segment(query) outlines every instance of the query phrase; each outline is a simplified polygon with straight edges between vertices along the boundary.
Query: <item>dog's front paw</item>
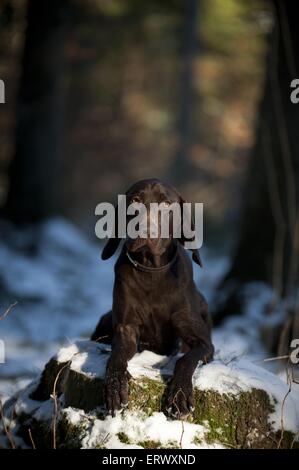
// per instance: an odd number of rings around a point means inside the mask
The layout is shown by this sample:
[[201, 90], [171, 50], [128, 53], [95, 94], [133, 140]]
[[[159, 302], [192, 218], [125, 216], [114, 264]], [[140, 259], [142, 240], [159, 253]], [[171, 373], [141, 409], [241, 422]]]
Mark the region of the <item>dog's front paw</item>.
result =
[[171, 382], [169, 386], [167, 398], [166, 402], [167, 408], [168, 413], [177, 418], [182, 419], [186, 418], [194, 409], [195, 404], [192, 384], [191, 380], [187, 381], [182, 379], [177, 379], [174, 377]]
[[117, 366], [114, 367], [112, 362], [108, 366], [106, 373], [105, 388], [106, 401], [106, 405], [108, 412], [114, 416], [116, 411], [121, 409], [128, 405], [128, 384], [129, 374], [125, 368], [120, 368]]

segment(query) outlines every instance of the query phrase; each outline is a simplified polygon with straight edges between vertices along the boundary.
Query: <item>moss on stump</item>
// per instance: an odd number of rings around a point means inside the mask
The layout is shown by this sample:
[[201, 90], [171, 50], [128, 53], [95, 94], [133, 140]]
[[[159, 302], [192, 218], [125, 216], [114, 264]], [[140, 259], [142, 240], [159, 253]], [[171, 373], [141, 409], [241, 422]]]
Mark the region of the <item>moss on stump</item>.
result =
[[[294, 435], [286, 430], [281, 437], [281, 432], [274, 432], [268, 419], [275, 408], [266, 391], [255, 389], [237, 394], [221, 394], [212, 390], [203, 390], [195, 389], [195, 410], [186, 420], [195, 424], [204, 425], [207, 430], [203, 441], [207, 443], [218, 443], [231, 448], [280, 448], [299, 447], [294, 441]], [[82, 440], [89, 431], [92, 420], [97, 419], [103, 420], [105, 416], [104, 405], [104, 380], [98, 376], [71, 369], [71, 362], [58, 363], [56, 359], [52, 358], [45, 367], [39, 383], [35, 390], [30, 394], [30, 399], [37, 401], [37, 407], [47, 400], [51, 401], [54, 409], [53, 391], [55, 387], [56, 399], [61, 398], [56, 419], [56, 446], [62, 448], [77, 448], [82, 446]], [[164, 402], [166, 383], [162, 380], [154, 380], [147, 377], [141, 377], [137, 379], [131, 379], [129, 385], [129, 399], [128, 410], [140, 411], [146, 416], [165, 411]], [[38, 448], [53, 448], [53, 419], [36, 419], [32, 414], [24, 412], [17, 417], [18, 433], [30, 447], [32, 443], [29, 434], [29, 428]], [[68, 418], [66, 410], [69, 406], [82, 412], [83, 419], [77, 423], [71, 422]], [[160, 442], [145, 439], [134, 443], [146, 448], [157, 448], [162, 447]], [[130, 444], [130, 438], [123, 432], [117, 435], [120, 442]], [[105, 442], [97, 442], [94, 447], [105, 448]], [[175, 447], [179, 444], [170, 442], [163, 447]], [[202, 444], [202, 437], [195, 443]], [[9, 404], [13, 406], [10, 399]]]

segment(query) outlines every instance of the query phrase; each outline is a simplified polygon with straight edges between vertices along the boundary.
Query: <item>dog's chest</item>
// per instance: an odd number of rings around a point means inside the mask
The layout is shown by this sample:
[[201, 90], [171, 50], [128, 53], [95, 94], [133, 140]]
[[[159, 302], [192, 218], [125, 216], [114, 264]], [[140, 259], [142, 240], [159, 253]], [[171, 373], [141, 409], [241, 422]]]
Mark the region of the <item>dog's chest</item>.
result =
[[155, 352], [159, 354], [171, 354], [175, 349], [177, 342], [176, 335], [171, 320], [171, 310], [165, 305], [161, 306], [155, 306], [143, 312], [141, 320], [139, 342], [139, 350], [141, 351], [147, 349]]
[[177, 347], [178, 339], [172, 323], [172, 314], [177, 311], [177, 306], [182, 304], [182, 300], [184, 297], [184, 286], [178, 282], [176, 276], [170, 274], [169, 276], [158, 276], [146, 275], [136, 278], [127, 300], [133, 304], [131, 304], [138, 318], [139, 328], [139, 344], [138, 346], [140, 351], [147, 349], [157, 353], [167, 355], [172, 353]]

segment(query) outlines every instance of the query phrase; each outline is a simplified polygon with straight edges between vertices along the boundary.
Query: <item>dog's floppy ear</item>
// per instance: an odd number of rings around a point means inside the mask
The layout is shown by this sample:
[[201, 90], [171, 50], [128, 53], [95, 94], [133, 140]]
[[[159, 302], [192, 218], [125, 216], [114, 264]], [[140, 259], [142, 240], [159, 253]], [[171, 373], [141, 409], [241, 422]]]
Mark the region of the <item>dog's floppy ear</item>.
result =
[[193, 261], [197, 264], [202, 268], [203, 266], [199, 252], [199, 250], [197, 249], [191, 249], [192, 253], [192, 257]]
[[[118, 238], [118, 214], [119, 208], [118, 203], [115, 207], [114, 214], [114, 237], [109, 238], [102, 252], [101, 259], [106, 260], [113, 256], [117, 249], [121, 241], [121, 238]], [[135, 187], [135, 185], [132, 185], [125, 193], [125, 204], [124, 208], [121, 201], [120, 206], [120, 211], [125, 210], [126, 210], [127, 199], [131, 194]]]
[[115, 213], [114, 220], [114, 231], [115, 237], [111, 238], [108, 239], [105, 245], [101, 255], [102, 260], [106, 260], [113, 256], [117, 249], [121, 241], [121, 239], [117, 237], [118, 231], [118, 205], [115, 206], [114, 215]]
[[[183, 205], [186, 201], [179, 195], [180, 196], [181, 216], [181, 237], [178, 241], [183, 245], [184, 245], [186, 241], [192, 241], [192, 239], [188, 239], [184, 236], [183, 227]], [[195, 248], [195, 249], [190, 248], [189, 251], [193, 252], [192, 253], [192, 257], [193, 261], [201, 267], [203, 267], [203, 266], [200, 255], [199, 250]], [[191, 214], [191, 228], [193, 232], [195, 229], [195, 224], [193, 218]]]
[[118, 247], [121, 240], [118, 238], [109, 238], [102, 252], [101, 258], [103, 259], [101, 260], [106, 260], [110, 258], [116, 251]]

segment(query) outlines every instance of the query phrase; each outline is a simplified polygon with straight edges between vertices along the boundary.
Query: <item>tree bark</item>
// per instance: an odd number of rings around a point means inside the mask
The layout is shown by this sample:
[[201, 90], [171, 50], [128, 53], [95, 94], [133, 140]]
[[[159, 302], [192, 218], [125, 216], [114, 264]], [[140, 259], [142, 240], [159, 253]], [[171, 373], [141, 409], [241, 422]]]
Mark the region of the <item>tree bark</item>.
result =
[[264, 93], [261, 104], [256, 134], [256, 143], [251, 156], [248, 173], [238, 241], [231, 267], [220, 286], [223, 291], [227, 288], [228, 296], [222, 305], [216, 306], [215, 323], [217, 324], [228, 315], [242, 311], [241, 287], [248, 281], [263, 281], [273, 286], [279, 296], [286, 296], [293, 292], [298, 281], [299, 199], [299, 147], [298, 140], [299, 106], [291, 102], [290, 97], [291, 90], [290, 85], [291, 81], [298, 76], [299, 64], [299, 32], [296, 21], [296, 4], [292, 1], [282, 2], [274, 0], [275, 23], [270, 39], [270, 48], [268, 56]]
[[57, 187], [59, 180], [59, 160], [62, 144], [62, 135], [64, 92], [64, 77], [65, 55], [64, 51], [67, 31], [67, 22], [68, 4], [67, 0], [28, 0], [27, 13], [27, 27], [26, 31], [17, 108], [15, 143], [15, 152], [9, 168], [9, 188], [3, 213], [6, 217], [16, 223], [31, 223], [38, 222], [59, 212], [59, 207], [57, 195]]
[[194, 61], [196, 56], [198, 43], [197, 23], [199, 7], [199, 0], [186, 0], [185, 5], [185, 12], [182, 29], [182, 47], [181, 64], [180, 87], [179, 107], [178, 118], [178, 148], [175, 156], [173, 172], [174, 180], [179, 183], [182, 179], [190, 174], [190, 163], [188, 159], [190, 152], [190, 148], [192, 140], [194, 91], [193, 87], [194, 75]]

